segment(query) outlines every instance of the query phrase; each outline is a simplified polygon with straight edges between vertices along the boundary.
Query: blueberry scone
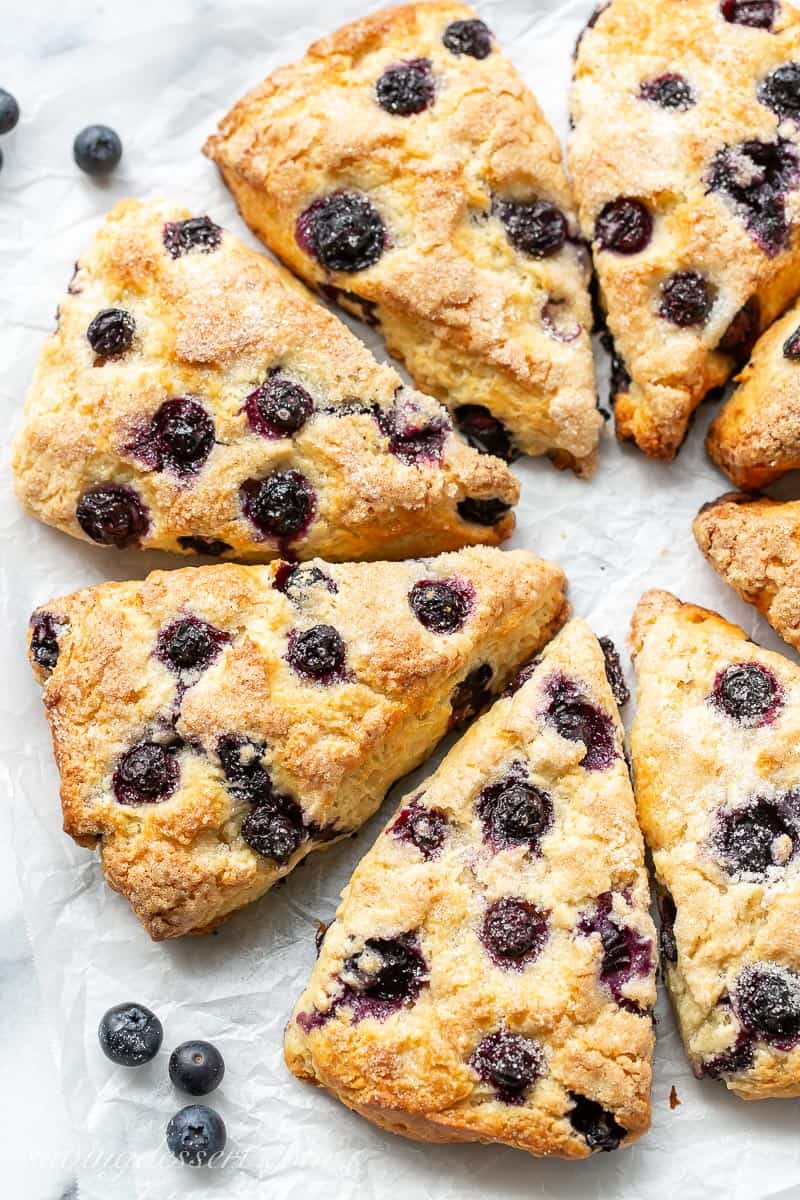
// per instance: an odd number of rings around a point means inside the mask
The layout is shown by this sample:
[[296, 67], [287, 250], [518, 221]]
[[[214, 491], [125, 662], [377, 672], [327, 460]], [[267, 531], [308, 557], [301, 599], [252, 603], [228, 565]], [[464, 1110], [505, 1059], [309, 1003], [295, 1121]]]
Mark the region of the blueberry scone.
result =
[[152, 937], [159, 939], [208, 930], [232, 912], [260, 896], [310, 852], [354, 831], [377, 809], [391, 783], [423, 761], [446, 731], [467, 721], [560, 626], [567, 614], [562, 570], [522, 551], [471, 549], [404, 563], [220, 565], [151, 574], [142, 582], [110, 583], [87, 589], [38, 609], [31, 621], [30, 658], [41, 683], [60, 774], [65, 830], [83, 846], [98, 846], [110, 886], [124, 894]]
[[122, 202], [112, 210], [77, 269], [60, 309], [57, 330], [45, 345], [29, 395], [14, 458], [18, 495], [35, 515], [70, 534], [107, 546], [129, 546], [252, 558], [399, 558], [503, 540], [511, 532], [518, 485], [504, 462], [477, 452], [454, 434], [448, 411], [437, 401], [405, 386], [393, 368], [378, 363], [358, 339], [285, 271], [204, 217], [165, 203]]
[[592, 242], [601, 298], [614, 348], [612, 387], [618, 436], [634, 440], [647, 455], [671, 460], [683, 441], [693, 411], [709, 391], [723, 385], [737, 365], [745, 362], [759, 331], [767, 327], [800, 291], [800, 15], [789, 3], [766, 0], [614, 0], [596, 10], [577, 47], [571, 105], [573, 124], [569, 156], [584, 236]]
[[695, 519], [693, 527], [698, 545], [713, 568], [746, 601], [756, 606], [783, 639], [800, 651], [800, 502], [780, 503], [764, 497], [730, 493], [703, 507]]
[[529, 90], [472, 9], [446, 0], [378, 11], [313, 44], [300, 62], [277, 71], [235, 105], [204, 149], [217, 163], [248, 224], [298, 275], [357, 315], [380, 327], [392, 353], [404, 361], [417, 385], [449, 405], [460, 428], [474, 444], [510, 459], [515, 452], [549, 455], [555, 463], [587, 475], [593, 470], [601, 420], [596, 408], [590, 340], [591, 310], [587, 287], [588, 255], [580, 240], [557, 139]]
[[766, 486], [790, 470], [800, 468], [800, 305], [796, 305], [758, 340], [750, 361], [739, 377], [739, 386], [709, 428], [706, 443], [709, 454], [738, 487], [751, 490]]
[[754, 645], [741, 630], [713, 612], [679, 601], [667, 592], [651, 591], [642, 596], [633, 618], [631, 633], [638, 685], [638, 707], [631, 740], [639, 819], [652, 854], [659, 888], [662, 962], [686, 1049], [696, 1074], [723, 1080], [729, 1089], [745, 1099], [800, 1095], [800, 857], [800, 669], [785, 658]]
[[517, 678], [501, 700], [466, 734], [417, 794], [410, 795], [358, 867], [324, 936], [317, 965], [287, 1027], [284, 1055], [294, 1074], [329, 1088], [346, 1105], [389, 1131], [428, 1141], [499, 1141], [536, 1154], [578, 1158], [633, 1141], [649, 1127], [655, 947], [642, 845], [623, 748], [623, 731], [598, 642], [584, 622], [575, 619]]

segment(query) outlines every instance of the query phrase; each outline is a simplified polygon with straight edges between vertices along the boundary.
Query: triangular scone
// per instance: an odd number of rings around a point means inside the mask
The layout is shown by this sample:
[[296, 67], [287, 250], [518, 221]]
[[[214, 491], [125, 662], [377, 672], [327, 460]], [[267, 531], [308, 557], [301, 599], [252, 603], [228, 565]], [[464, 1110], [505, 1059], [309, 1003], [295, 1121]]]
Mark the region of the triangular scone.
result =
[[601, 420], [596, 404], [589, 332], [593, 321], [588, 293], [588, 256], [580, 241], [558, 142], [536, 101], [475, 11], [461, 4], [438, 0], [379, 11], [313, 44], [302, 61], [277, 71], [235, 105], [204, 149], [218, 165], [248, 224], [297, 274], [381, 330], [392, 353], [404, 361], [417, 385], [449, 404], [462, 430], [478, 445], [505, 453], [548, 454], [556, 464], [587, 475], [593, 470]]
[[262, 894], [310, 852], [354, 831], [376, 810], [390, 784], [423, 761], [446, 731], [470, 718], [562, 624], [567, 612], [561, 569], [523, 552], [473, 548], [430, 559], [400, 563], [239, 566], [232, 564], [154, 573], [143, 582], [108, 583], [44, 605], [31, 619], [30, 655], [44, 692], [61, 779], [65, 830], [84, 846], [98, 845], [109, 884], [124, 894], [153, 938], [203, 931]]
[[764, 0], [613, 0], [598, 10], [579, 41], [570, 109], [574, 123], [569, 156], [584, 236], [592, 242], [601, 295], [617, 356], [612, 382], [618, 436], [635, 440], [648, 455], [671, 460], [683, 441], [692, 412], [709, 391], [721, 385], [746, 358], [760, 330], [766, 328], [800, 290], [800, 125], [795, 119], [800, 108], [800, 14], [788, 3]]
[[579, 1157], [637, 1139], [649, 1125], [656, 953], [642, 843], [623, 748], [623, 732], [597, 640], [584, 622], [572, 621], [453, 749], [420, 791], [407, 799], [354, 873], [321, 946], [320, 958], [288, 1024], [285, 1045], [286, 1062], [296, 1075], [329, 1088], [344, 1103], [387, 1130], [430, 1141], [500, 1141], [536, 1154]]
[[757, 342], [750, 361], [738, 378], [739, 386], [710, 426], [706, 441], [708, 453], [737, 486], [751, 490], [766, 486], [791, 470], [800, 468], [800, 305], [797, 305], [772, 326]]
[[687, 1053], [696, 1074], [720, 1078], [737, 1094], [748, 1099], [800, 1095], [800, 801], [800, 670], [797, 665], [752, 643], [741, 630], [713, 612], [681, 602], [667, 592], [651, 591], [642, 596], [633, 618], [631, 635], [638, 683], [638, 705], [631, 741], [639, 819], [652, 854], [659, 887], [662, 961]]
[[455, 435], [446, 409], [435, 400], [405, 386], [394, 369], [375, 360], [364, 345], [283, 269], [204, 217], [164, 203], [121, 202], [112, 210], [78, 268], [59, 311], [58, 328], [46, 344], [30, 391], [14, 457], [18, 495], [34, 515], [72, 535], [109, 545], [261, 558], [400, 558], [504, 540], [513, 528], [518, 485], [503, 461], [479, 454]]
[[695, 537], [706, 558], [723, 579], [746, 601], [756, 606], [783, 639], [800, 651], [800, 502], [778, 502], [765, 497], [754, 497], [746, 494], [730, 493], [703, 507], [695, 519], [693, 526]]

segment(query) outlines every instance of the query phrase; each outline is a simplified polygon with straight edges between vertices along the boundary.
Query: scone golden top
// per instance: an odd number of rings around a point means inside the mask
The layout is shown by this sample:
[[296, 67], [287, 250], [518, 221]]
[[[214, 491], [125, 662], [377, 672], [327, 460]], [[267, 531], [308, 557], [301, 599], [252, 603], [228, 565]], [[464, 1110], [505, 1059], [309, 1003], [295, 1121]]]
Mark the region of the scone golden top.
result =
[[797, 121], [800, 74], [800, 14], [788, 3], [714, 0], [614, 0], [598, 11], [580, 40], [575, 61], [569, 158], [584, 236], [592, 242], [601, 295], [619, 362], [612, 385], [618, 436], [634, 440], [649, 456], [672, 459], [684, 438], [691, 413], [710, 390], [724, 383], [737, 364], [744, 363], [759, 331], [767, 327], [800, 290], [800, 126]]
[[800, 671], [795, 664], [750, 642], [743, 631], [713, 612], [681, 602], [668, 593], [653, 591], [642, 596], [633, 618], [631, 635], [638, 683], [638, 703], [631, 741], [639, 819], [652, 854], [660, 892], [662, 954], [666, 976], [687, 1052], [696, 1073], [723, 1079], [729, 1088], [744, 1099], [800, 1095], [800, 842]]
[[301, 62], [278, 70], [236, 104], [206, 145], [250, 226], [298, 274], [381, 328], [392, 353], [404, 360], [417, 384], [451, 406], [461, 427], [475, 441], [510, 453], [548, 454], [558, 464], [588, 475], [593, 470], [601, 420], [596, 408], [589, 332], [593, 323], [587, 288], [588, 256], [580, 243], [558, 142], [531, 93], [472, 9], [445, 0], [378, 11], [313, 44]]
[[572, 621], [451, 751], [420, 792], [408, 798], [355, 871], [325, 936], [317, 965], [287, 1027], [285, 1050], [288, 1065], [299, 1077], [322, 1084], [362, 1115], [393, 1132], [430, 1141], [498, 1141], [538, 1154], [577, 1158], [635, 1140], [649, 1125], [655, 950], [643, 851], [623, 749], [623, 732], [597, 640], [584, 622]]
[[206, 218], [165, 203], [121, 202], [110, 213], [78, 267], [59, 311], [58, 328], [46, 344], [27, 400], [24, 423], [15, 447], [14, 468], [19, 498], [35, 515], [67, 532], [103, 544], [258, 558], [400, 558], [504, 539], [511, 532], [518, 486], [504, 462], [468, 447], [453, 432], [449, 414], [437, 401], [407, 387], [391, 367], [379, 364], [357, 338], [285, 271]]
[[474, 548], [429, 559], [398, 563], [241, 566], [230, 564], [153, 573], [143, 582], [110, 583], [90, 588], [36, 610], [31, 622], [30, 659], [41, 682], [60, 774], [65, 830], [84, 846], [98, 844], [107, 881], [126, 897], [154, 939], [204, 931], [267, 890], [311, 851], [356, 830], [376, 810], [390, 784], [423, 761], [446, 731], [469, 718], [562, 623], [567, 612], [562, 571], [524, 552]]
[[693, 524], [696, 541], [709, 562], [725, 581], [745, 600], [755, 605], [783, 639], [800, 650], [800, 502], [777, 502], [766, 498], [733, 493], [722, 497], [701, 509]]
[[751, 360], [738, 378], [739, 386], [710, 426], [706, 441], [708, 453], [737, 486], [751, 490], [766, 486], [789, 471], [800, 467], [800, 305], [796, 305], [764, 333], [755, 346]]

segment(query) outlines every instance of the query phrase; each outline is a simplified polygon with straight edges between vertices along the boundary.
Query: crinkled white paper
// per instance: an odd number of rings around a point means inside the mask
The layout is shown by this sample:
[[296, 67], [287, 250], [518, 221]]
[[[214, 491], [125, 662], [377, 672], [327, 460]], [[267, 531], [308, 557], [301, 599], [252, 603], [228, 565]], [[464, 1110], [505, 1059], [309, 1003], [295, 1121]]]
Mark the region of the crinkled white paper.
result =
[[[282, 1026], [313, 964], [315, 921], [331, 919], [339, 890], [398, 799], [398, 791], [357, 838], [311, 858], [283, 885], [206, 938], [152, 945], [122, 900], [105, 886], [94, 854], [74, 846], [60, 830], [58, 781], [39, 693], [24, 658], [26, 619], [34, 605], [81, 586], [179, 564], [163, 556], [102, 552], [43, 527], [19, 511], [11, 493], [6, 445], [0, 518], [2, 634], [7, 652], [2, 704], [3, 801], [13, 797], [15, 837], [28, 924], [68, 1109], [75, 1125], [74, 1159], [82, 1200], [147, 1200], [215, 1196], [231, 1200], [350, 1197], [402, 1200], [538, 1197], [644, 1200], [800, 1196], [798, 1108], [789, 1101], [745, 1104], [717, 1084], [692, 1080], [663, 995], [659, 1001], [652, 1130], [635, 1148], [576, 1164], [538, 1160], [503, 1147], [427, 1147], [379, 1131], [326, 1094], [293, 1079], [282, 1062]], [[18, 93], [25, 117], [5, 146], [6, 164], [0, 179], [0, 389], [9, 428], [17, 428], [24, 391], [75, 260], [110, 203], [123, 196], [174, 195], [248, 238], [229, 197], [200, 147], [217, 120], [241, 93], [275, 67], [298, 56], [313, 38], [365, 12], [360, 1], [268, 0], [258, 5], [209, 0], [116, 0], [112, 3], [17, 1], [11, 55], [5, 47], [2, 84]], [[598, 476], [587, 484], [538, 460], [516, 464], [524, 491], [514, 543], [564, 563], [575, 610], [624, 648], [630, 612], [642, 589], [656, 585], [724, 611], [760, 641], [779, 647], [766, 625], [717, 580], [695, 547], [689, 524], [700, 504], [726, 490], [726, 482], [703, 454], [702, 437], [711, 412], [705, 408], [676, 462], [665, 467], [619, 446], [606, 428]], [[572, 45], [590, 10], [586, 0], [498, 0], [477, 5], [564, 136]], [[214, 1040], [224, 1052], [228, 1075], [212, 1100], [228, 1123], [230, 1160], [216, 1172], [189, 1171], [163, 1150], [163, 1127], [182, 1102], [167, 1082], [166, 1051], [188, 1036]], [[106, 1007], [132, 997], [158, 1010], [166, 1028], [165, 1053], [137, 1072], [114, 1067], [99, 1053], [95, 1026]], [[105, 121], [120, 131], [125, 147], [123, 163], [107, 185], [84, 178], [71, 163], [71, 138], [89, 121]], [[42, 1127], [47, 1121], [47, 1086], [42, 1089]], [[673, 1085], [681, 1106], [669, 1107]]]

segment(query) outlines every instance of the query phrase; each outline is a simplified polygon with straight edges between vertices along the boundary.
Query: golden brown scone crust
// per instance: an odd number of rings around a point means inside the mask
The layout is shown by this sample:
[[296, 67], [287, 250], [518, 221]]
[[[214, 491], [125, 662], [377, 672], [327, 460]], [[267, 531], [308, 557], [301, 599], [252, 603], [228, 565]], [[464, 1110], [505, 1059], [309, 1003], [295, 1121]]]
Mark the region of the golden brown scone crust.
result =
[[[364, 305], [380, 326], [392, 353], [404, 361], [416, 383], [452, 407], [481, 404], [505, 424], [521, 452], [550, 455], [556, 463], [588, 475], [594, 468], [601, 419], [595, 404], [586, 253], [574, 238], [578, 228], [558, 142], [530, 91], [495, 43], [485, 59], [449, 52], [441, 38], [450, 23], [477, 17], [469, 7], [443, 0], [376, 12], [313, 44], [302, 61], [277, 71], [234, 106], [204, 149], [217, 163], [248, 224], [288, 266], [314, 286], [341, 289], [340, 301], [361, 316]], [[388, 230], [389, 243], [377, 263], [357, 272], [327, 272], [298, 243], [294, 231], [298, 216], [320, 197], [340, 190], [366, 193], [377, 207]], [[492, 197], [528, 202], [541, 198], [556, 205], [566, 217], [571, 236], [559, 253], [537, 260], [514, 249], [492, 207]], [[375, 100], [375, 83], [388, 66], [424, 57], [432, 63], [436, 94], [429, 109], [408, 117], [386, 113]], [[561, 340], [542, 315], [546, 306], [572, 340]]]
[[695, 518], [693, 528], [698, 545], [709, 562], [719, 574], [743, 599], [757, 607], [781, 637], [796, 649], [800, 649], [800, 502], [778, 502], [767, 498], [731, 493], [704, 507]]
[[[800, 149], [800, 126], [790, 121], [782, 122], [757, 96], [758, 85], [774, 68], [800, 58], [800, 15], [788, 2], [777, 5], [773, 32], [726, 22], [716, 0], [611, 0], [580, 38], [570, 105], [574, 128], [570, 138], [569, 159], [584, 237], [594, 239], [596, 219], [605, 205], [623, 196], [643, 200], [653, 216], [653, 238], [642, 252], [626, 255], [603, 250], [594, 242], [594, 259], [610, 333], [632, 379], [628, 390], [618, 390], [614, 404], [618, 437], [633, 440], [650, 456], [671, 460], [684, 439], [691, 414], [709, 391], [723, 384], [736, 366], [735, 356], [716, 349], [738, 315], [752, 301], [755, 333], [767, 327], [800, 292], [800, 189], [787, 193], [785, 213], [792, 230], [788, 247], [770, 257], [760, 246], [723, 192], [710, 190], [708, 174], [716, 155], [725, 147], [753, 140], [774, 142], [779, 134]], [[699, 272], [716, 292], [706, 324], [681, 328], [658, 315], [661, 285], [674, 272]], [[685, 77], [696, 101], [683, 112], [640, 99], [640, 84], [675, 72]]]
[[[76, 505], [86, 489], [103, 482], [133, 487], [149, 512], [149, 527], [138, 546], [192, 553], [192, 539], [226, 543], [231, 556], [266, 560], [286, 552], [276, 539], [260, 532], [243, 513], [240, 492], [243, 482], [289, 471], [302, 473], [313, 493], [314, 514], [306, 530], [288, 540], [293, 557], [399, 558], [503, 540], [513, 530], [514, 516], [506, 510], [492, 527], [461, 518], [456, 507], [464, 498], [497, 499], [510, 508], [518, 499], [518, 484], [504, 462], [476, 452], [453, 433], [447, 411], [434, 399], [407, 388], [392, 367], [378, 363], [363, 344], [284, 270], [224, 230], [216, 249], [195, 248], [174, 259], [164, 243], [165, 224], [191, 218], [191, 211], [168, 203], [128, 201], [115, 205], [80, 262], [60, 309], [57, 330], [46, 344], [27, 399], [24, 424], [15, 445], [14, 466], [18, 495], [27, 508], [47, 523], [87, 540], [76, 518]], [[194, 396], [214, 421], [215, 442], [200, 470], [183, 476], [157, 467], [132, 446], [146, 436], [153, 416], [167, 399]], [[316, 411], [292, 437], [265, 437], [254, 431], [244, 410], [245, 401], [277, 368], [280, 377], [300, 384], [312, 398]], [[134, 316], [136, 331], [131, 349], [117, 358], [97, 359], [86, 338], [87, 329], [97, 312], [120, 307]], [[375, 415], [401, 429], [432, 424], [441, 428], [441, 451], [410, 462], [395, 454]]]
[[[663, 956], [663, 966], [689, 1059], [696, 1073], [718, 1073], [733, 1092], [746, 1099], [800, 1095], [800, 1048], [780, 1049], [754, 1037], [750, 1040], [751, 1066], [747, 1067], [747, 1037], [736, 1013], [736, 981], [747, 964], [776, 964], [795, 973], [800, 967], [797, 927], [800, 916], [800, 878], [796, 856], [783, 867], [772, 866], [764, 877], [724, 870], [713, 842], [714, 823], [720, 809], [733, 809], [757, 798], [780, 798], [800, 783], [800, 672], [795, 664], [750, 642], [743, 631], [714, 612], [681, 602], [667, 592], [651, 591], [642, 596], [632, 619], [631, 634], [638, 683], [637, 713], [630, 739], [639, 819], [652, 855], [662, 897], [662, 948], [669, 942], [669, 923], [664, 935], [665, 891], [671, 895], [678, 913], [674, 921], [675, 960]], [[732, 664], [758, 663], [776, 679], [783, 695], [776, 714], [759, 726], [743, 726], [711, 699], [719, 674]], [[738, 1052], [742, 1070], [725, 1070], [724, 1057]]]
[[[31, 661], [41, 682], [60, 774], [65, 831], [86, 846], [99, 842], [103, 868], [111, 885], [126, 896], [151, 936], [157, 939], [204, 931], [266, 891], [311, 851], [355, 830], [376, 810], [390, 784], [423, 761], [446, 731], [453, 715], [452, 692], [472, 671], [489, 664], [491, 692], [503, 687], [514, 670], [560, 627], [567, 614], [562, 570], [525, 552], [472, 548], [427, 560], [392, 563], [302, 566], [284, 592], [287, 565], [245, 566], [226, 564], [150, 574], [143, 582], [108, 583], [47, 604], [34, 614], [32, 626], [57, 637], [57, 661], [52, 671], [42, 670], [32, 644]], [[243, 838], [240, 827], [251, 806], [228, 787], [219, 748], [224, 736], [246, 740], [245, 759], [260, 758], [275, 793], [300, 807], [303, 839], [283, 862], [257, 854]], [[171, 746], [179, 776], [173, 793], [159, 802], [118, 804], [113, 779], [124, 754], [144, 740]], [[461, 629], [449, 634], [432, 633], [413, 615], [408, 596], [415, 582], [456, 579], [473, 599]], [[159, 635], [190, 616], [218, 630], [218, 652], [202, 671], [176, 671], [158, 650]], [[287, 658], [298, 637], [317, 625], [332, 626], [344, 642], [345, 658], [337, 677], [323, 684], [301, 676]]]
[[783, 353], [787, 341], [800, 330], [800, 305], [796, 305], [764, 333], [756, 345], [750, 362], [738, 377], [739, 386], [710, 426], [706, 441], [709, 454], [738, 487], [753, 490], [766, 486], [787, 472], [800, 467], [800, 360], [788, 357]]
[[[426, 859], [414, 842], [397, 837], [393, 819], [356, 869], [325, 936], [314, 972], [289, 1021], [285, 1042], [286, 1063], [297, 1076], [329, 1088], [344, 1103], [388, 1130], [425, 1141], [499, 1141], [536, 1154], [584, 1158], [591, 1148], [568, 1120], [577, 1095], [598, 1103], [627, 1131], [626, 1142], [635, 1140], [649, 1125], [655, 948], [641, 838], [623, 748], [623, 732], [597, 640], [584, 622], [574, 619], [544, 651], [515, 694], [500, 699], [458, 743], [412, 801], [447, 818], [446, 832], [437, 855]], [[378, 1015], [360, 1015], [344, 993], [340, 975], [349, 978], [348, 958], [362, 953], [367, 939], [395, 938], [412, 934], [429, 976], [415, 1000]], [[512, 762], [528, 782], [550, 795], [554, 816], [537, 853], [527, 841], [493, 848], [477, 810], [483, 788], [506, 776]], [[497, 965], [481, 944], [481, 929], [488, 904], [510, 895], [548, 912], [548, 935], [538, 956], [519, 968]], [[523, 1093], [520, 1103], [508, 1103], [469, 1064], [480, 1041], [502, 1029], [537, 1042], [546, 1064], [539, 1079]], [[649, 952], [649, 968], [623, 983], [624, 1007], [619, 1007], [599, 974], [604, 952], [599, 934], [577, 928], [603, 894], [613, 899], [614, 922], [634, 930]], [[584, 768], [585, 744], [562, 738], [544, 717], [554, 691], [566, 678], [603, 714], [612, 752], [605, 769]]]

